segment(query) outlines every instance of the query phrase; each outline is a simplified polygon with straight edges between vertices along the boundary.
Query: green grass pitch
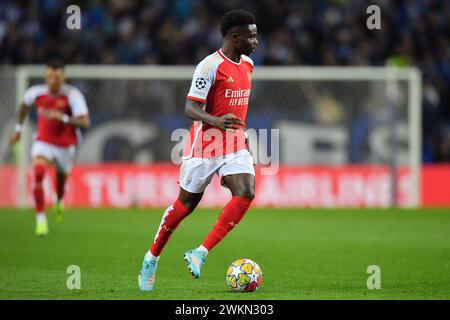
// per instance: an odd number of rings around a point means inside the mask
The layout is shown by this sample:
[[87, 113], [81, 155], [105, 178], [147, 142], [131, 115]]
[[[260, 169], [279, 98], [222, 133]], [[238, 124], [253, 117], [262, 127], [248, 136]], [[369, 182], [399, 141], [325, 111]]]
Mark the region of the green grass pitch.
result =
[[[271, 299], [450, 299], [450, 210], [441, 209], [425, 210], [375, 210], [353, 209], [349, 210], [251, 209], [241, 223], [209, 254], [200, 279], [195, 281], [189, 275], [182, 258], [183, 252], [199, 244], [216, 221], [219, 210], [197, 210], [181, 224], [166, 247], [158, 266], [155, 290], [149, 293], [140, 292], [137, 287], [137, 277], [143, 255], [152, 241], [163, 211], [146, 209], [100, 210], [88, 209], [84, 210], [67, 210], [63, 223], [56, 223], [53, 215], [49, 214], [50, 235], [38, 239], [34, 234], [34, 216], [32, 211], [0, 210], [0, 299]], [[261, 266], [263, 273], [263, 284], [255, 293], [235, 293], [230, 291], [225, 282], [225, 273], [229, 263], [241, 257], [251, 258]], [[65, 272], [70, 264], [81, 268], [81, 290], [68, 290], [65, 284], [69, 275]], [[381, 270], [381, 289], [369, 290], [366, 285], [368, 265], [378, 265]]]

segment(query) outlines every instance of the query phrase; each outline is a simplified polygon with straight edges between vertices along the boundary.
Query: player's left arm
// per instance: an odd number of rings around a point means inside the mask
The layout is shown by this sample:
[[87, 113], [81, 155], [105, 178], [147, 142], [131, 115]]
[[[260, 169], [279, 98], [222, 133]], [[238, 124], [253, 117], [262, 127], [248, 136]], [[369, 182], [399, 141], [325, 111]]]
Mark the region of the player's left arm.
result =
[[82, 129], [88, 129], [90, 126], [90, 118], [88, 114], [80, 116], [76, 117], [73, 117], [69, 118], [68, 124], [72, 125], [72, 126], [81, 128]]
[[72, 112], [72, 116], [56, 110], [41, 110], [42, 115], [43, 115], [50, 119], [58, 121], [83, 129], [88, 129], [90, 126], [90, 119], [85, 99], [81, 92], [77, 88], [72, 88], [68, 95], [69, 104]]
[[41, 114], [49, 119], [58, 121], [83, 129], [88, 129], [90, 126], [90, 119], [88, 114], [83, 115], [75, 117], [71, 117], [68, 115], [62, 112], [55, 110], [41, 110], [40, 112]]

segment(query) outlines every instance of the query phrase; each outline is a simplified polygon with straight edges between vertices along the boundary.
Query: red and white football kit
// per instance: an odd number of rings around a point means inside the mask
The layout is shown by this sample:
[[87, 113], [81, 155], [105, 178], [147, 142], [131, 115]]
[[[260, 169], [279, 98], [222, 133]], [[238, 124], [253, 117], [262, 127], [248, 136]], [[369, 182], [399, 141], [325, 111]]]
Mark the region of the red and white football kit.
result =
[[[253, 159], [247, 149], [246, 140], [245, 126], [239, 125], [239, 129], [225, 131], [195, 120], [190, 130], [190, 134], [184, 147], [183, 160], [180, 171], [180, 186], [189, 192], [202, 193], [217, 171], [220, 178], [227, 175], [242, 173], [248, 173], [254, 175]], [[204, 110], [210, 114], [217, 117], [230, 113], [238, 117], [245, 123], [251, 89], [251, 80], [253, 69], [253, 61], [248, 57], [242, 54], [239, 63], [234, 62], [224, 55], [222, 51], [218, 50], [201, 61], [196, 67], [187, 99], [193, 100], [205, 103]]]
[[57, 110], [71, 117], [78, 117], [88, 114], [85, 98], [79, 90], [73, 86], [67, 84], [63, 84], [58, 94], [51, 93], [47, 85], [36, 85], [29, 88], [25, 93], [23, 101], [29, 108], [34, 105], [37, 110], [38, 120], [32, 150], [32, 157], [41, 156], [55, 163], [59, 169], [68, 174], [73, 164], [75, 155], [75, 147], [81, 135], [79, 129], [73, 126], [57, 120], [51, 120], [40, 114], [40, 110]]

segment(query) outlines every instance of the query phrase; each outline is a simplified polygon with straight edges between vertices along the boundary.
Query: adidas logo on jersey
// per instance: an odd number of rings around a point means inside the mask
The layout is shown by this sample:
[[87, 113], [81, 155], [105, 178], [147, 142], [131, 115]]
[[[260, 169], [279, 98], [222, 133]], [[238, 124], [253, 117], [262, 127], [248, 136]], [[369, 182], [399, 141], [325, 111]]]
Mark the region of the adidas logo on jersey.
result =
[[226, 81], [227, 83], [231, 83], [235, 81], [233, 79], [230, 75]]

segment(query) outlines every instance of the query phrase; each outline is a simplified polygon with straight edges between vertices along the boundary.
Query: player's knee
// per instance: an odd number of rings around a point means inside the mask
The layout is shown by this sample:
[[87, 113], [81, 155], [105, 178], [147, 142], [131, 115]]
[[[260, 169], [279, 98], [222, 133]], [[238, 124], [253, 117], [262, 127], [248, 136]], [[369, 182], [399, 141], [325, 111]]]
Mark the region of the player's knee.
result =
[[199, 202], [195, 201], [184, 200], [182, 201], [181, 201], [185, 208], [190, 212], [191, 212], [197, 207], [198, 203]]
[[253, 200], [255, 198], [255, 194], [254, 189], [249, 189], [251, 188], [247, 189], [240, 190], [234, 195], [237, 196], [249, 199], [249, 200]]

